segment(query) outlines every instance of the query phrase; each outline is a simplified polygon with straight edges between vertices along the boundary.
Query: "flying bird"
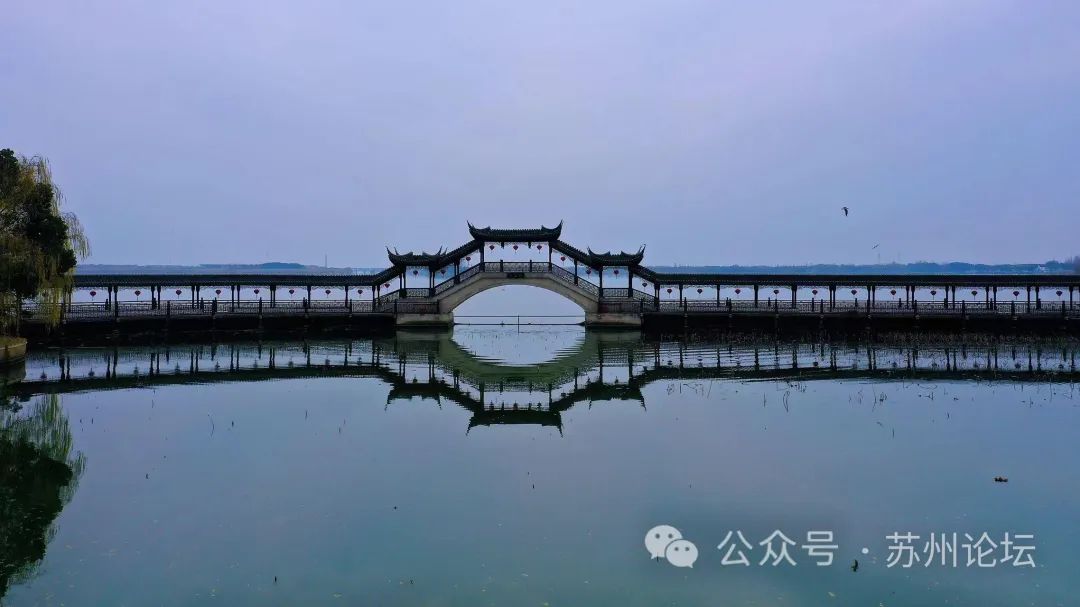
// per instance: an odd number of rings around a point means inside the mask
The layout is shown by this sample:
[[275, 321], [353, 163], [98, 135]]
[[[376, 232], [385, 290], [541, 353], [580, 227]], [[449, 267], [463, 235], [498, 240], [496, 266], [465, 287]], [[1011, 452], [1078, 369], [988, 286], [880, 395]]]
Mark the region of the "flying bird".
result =
[[873, 249], [877, 249], [880, 245], [880, 243], [876, 244], [871, 248]]
[[845, 217], [849, 215], [849, 210], [847, 206], [843, 206], [842, 209], [844, 213]]

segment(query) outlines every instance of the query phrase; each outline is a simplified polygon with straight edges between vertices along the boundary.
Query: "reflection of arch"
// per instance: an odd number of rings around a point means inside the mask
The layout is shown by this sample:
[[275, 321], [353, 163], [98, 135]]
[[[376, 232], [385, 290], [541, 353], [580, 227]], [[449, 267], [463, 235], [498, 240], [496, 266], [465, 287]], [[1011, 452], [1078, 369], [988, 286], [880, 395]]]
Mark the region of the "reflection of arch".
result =
[[481, 273], [440, 294], [439, 299], [439, 311], [444, 314], [451, 313], [460, 305], [477, 294], [497, 287], [521, 285], [540, 288], [562, 296], [576, 304], [587, 314], [595, 314], [600, 306], [596, 297], [587, 293], [582, 289], [546, 273], [529, 274], [525, 277], [509, 278], [505, 273]]
[[620, 347], [625, 348], [639, 343], [639, 337], [622, 332], [603, 332], [585, 331], [583, 339], [571, 350], [563, 351], [553, 359], [537, 364], [521, 365], [496, 362], [480, 358], [452, 339], [440, 339], [435, 342], [439, 363], [477, 380], [490, 382], [515, 378], [523, 378], [539, 384], [555, 383], [571, 378], [575, 371], [581, 372], [596, 366], [604, 351]]

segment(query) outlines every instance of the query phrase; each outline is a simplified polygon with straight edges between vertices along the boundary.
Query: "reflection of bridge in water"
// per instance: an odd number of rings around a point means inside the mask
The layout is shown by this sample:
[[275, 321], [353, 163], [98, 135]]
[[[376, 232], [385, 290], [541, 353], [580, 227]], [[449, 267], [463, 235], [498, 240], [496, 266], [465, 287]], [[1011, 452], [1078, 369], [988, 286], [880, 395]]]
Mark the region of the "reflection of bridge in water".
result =
[[331, 377], [371, 377], [390, 385], [386, 404], [413, 399], [455, 402], [472, 413], [470, 426], [523, 423], [562, 426], [561, 413], [580, 403], [627, 401], [646, 406], [643, 388], [657, 381], [710, 380], [759, 381], [870, 380], [893, 381], [970, 379], [1006, 381], [1077, 381], [1076, 344], [1069, 342], [982, 343], [974, 345], [761, 342], [651, 341], [621, 333], [585, 332], [578, 345], [539, 365], [515, 365], [479, 359], [446, 334], [398, 332], [394, 337], [340, 341], [239, 343], [118, 347], [39, 351], [28, 357], [24, 380], [7, 386], [8, 392], [18, 395], [147, 388], [173, 385]]

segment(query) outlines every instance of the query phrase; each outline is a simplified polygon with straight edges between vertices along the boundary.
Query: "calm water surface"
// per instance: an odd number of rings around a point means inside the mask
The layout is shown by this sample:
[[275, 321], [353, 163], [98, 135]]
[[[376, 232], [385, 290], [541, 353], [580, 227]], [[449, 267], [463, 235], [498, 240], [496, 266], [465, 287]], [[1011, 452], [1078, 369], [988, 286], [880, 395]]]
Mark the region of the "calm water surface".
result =
[[[2, 522], [4, 605], [706, 605], [1073, 605], [1080, 559], [1080, 416], [1075, 343], [800, 343], [741, 340], [647, 340], [636, 334], [594, 333], [575, 327], [459, 327], [451, 334], [407, 334], [378, 339], [183, 345], [37, 352], [3, 415], [9, 437], [20, 427], [71, 474], [35, 467], [36, 481], [8, 480], [8, 512], [38, 513]], [[965, 567], [963, 551], [956, 566], [888, 567], [888, 533], [914, 532], [920, 558], [929, 533], [1033, 534], [1035, 567]], [[693, 569], [651, 559], [642, 538], [659, 523], [676, 526], [700, 551]], [[833, 565], [819, 568], [802, 547], [810, 530], [832, 530], [837, 546]], [[774, 529], [793, 540], [792, 565], [758, 565]], [[725, 566], [719, 544], [733, 530], [750, 541], [749, 566]]]

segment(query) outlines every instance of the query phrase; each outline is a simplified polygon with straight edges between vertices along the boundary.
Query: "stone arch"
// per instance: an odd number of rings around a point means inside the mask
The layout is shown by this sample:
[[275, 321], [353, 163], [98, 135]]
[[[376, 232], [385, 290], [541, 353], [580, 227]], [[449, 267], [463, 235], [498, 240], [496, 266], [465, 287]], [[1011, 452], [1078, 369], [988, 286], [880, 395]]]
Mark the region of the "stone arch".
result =
[[439, 313], [449, 314], [460, 305], [474, 296], [485, 291], [502, 286], [524, 285], [544, 289], [562, 296], [578, 305], [586, 315], [596, 314], [599, 308], [598, 301], [586, 293], [563, 281], [549, 276], [531, 276], [524, 278], [508, 278], [504, 275], [485, 275], [481, 274], [466, 281], [439, 296]]

